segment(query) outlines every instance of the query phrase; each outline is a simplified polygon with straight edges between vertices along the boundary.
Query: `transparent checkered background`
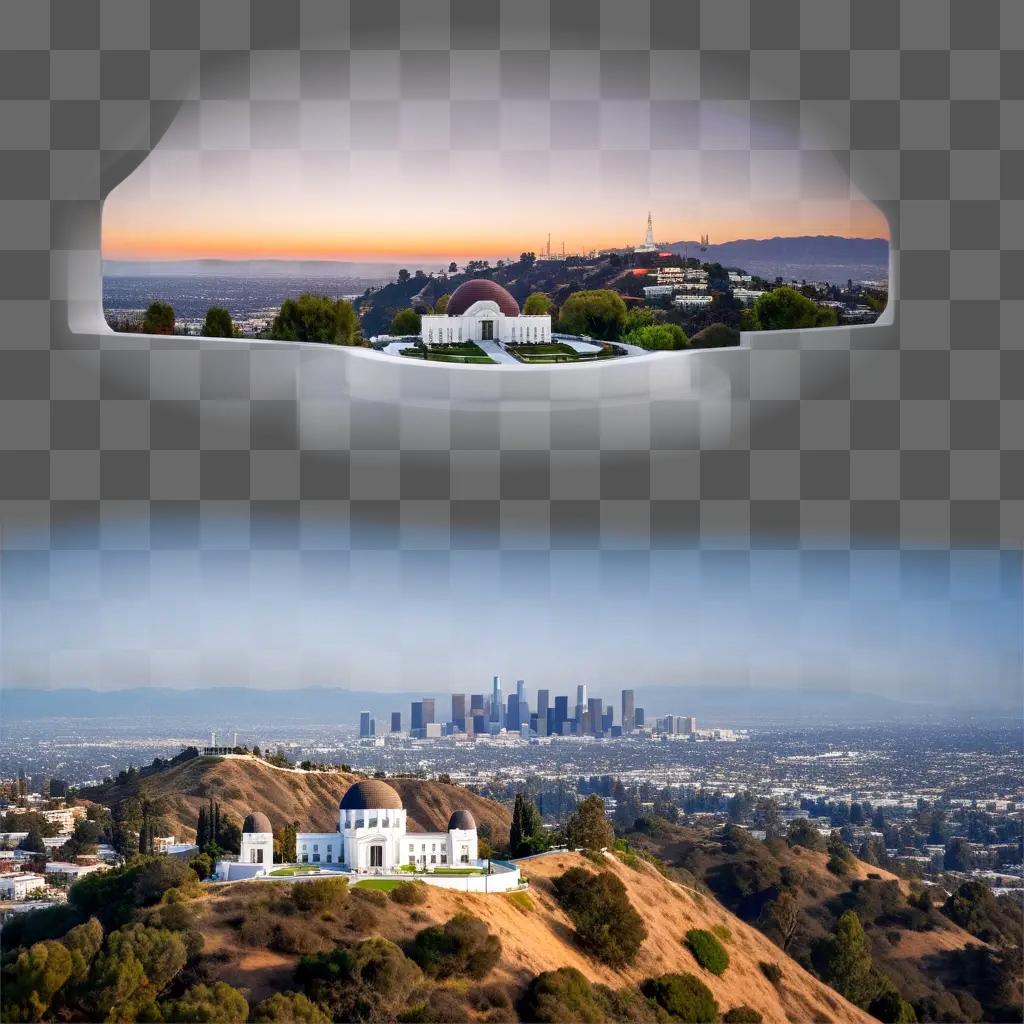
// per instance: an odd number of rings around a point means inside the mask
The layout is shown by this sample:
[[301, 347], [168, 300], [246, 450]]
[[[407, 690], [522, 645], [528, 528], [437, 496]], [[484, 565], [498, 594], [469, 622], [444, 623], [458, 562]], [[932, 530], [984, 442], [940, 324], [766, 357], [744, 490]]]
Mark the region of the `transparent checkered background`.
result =
[[[188, 524], [199, 550], [222, 547], [225, 516], [237, 525], [230, 543], [260, 546], [264, 521], [292, 523], [295, 550], [311, 546], [309, 523], [343, 525], [350, 545], [415, 550], [426, 533], [437, 550], [533, 551], [536, 573], [560, 547], [622, 548], [793, 546], [810, 549], [975, 547], [1019, 551], [1024, 534], [1024, 3], [1008, 0], [198, 0], [0, 0], [0, 519], [5, 549], [46, 553], [52, 546], [117, 549], [124, 534], [110, 525], [132, 523], [135, 548], [159, 548], [161, 523]], [[116, 337], [101, 331], [99, 253], [101, 198], [133, 171], [161, 137], [196, 183], [260, 175], [260, 151], [275, 147], [340, 175], [372, 165], [397, 185], [444, 176], [469, 157], [529, 190], [571, 170], [598, 192], [628, 174], [671, 197], [681, 181], [727, 185], [745, 199], [800, 203], [864, 193], [888, 214], [893, 246], [891, 325], [755, 338], [750, 350], [509, 373], [404, 362], [286, 345]], [[758, 196], [759, 168], [791, 168], [793, 195]], [[723, 112], [740, 128], [722, 134]]]

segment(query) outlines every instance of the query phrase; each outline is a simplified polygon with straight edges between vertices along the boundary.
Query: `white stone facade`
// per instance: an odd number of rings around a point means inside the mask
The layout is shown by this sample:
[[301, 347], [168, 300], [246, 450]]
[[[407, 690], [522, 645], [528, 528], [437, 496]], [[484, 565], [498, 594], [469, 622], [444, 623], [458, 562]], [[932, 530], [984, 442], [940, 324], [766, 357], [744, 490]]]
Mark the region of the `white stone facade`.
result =
[[512, 864], [480, 862], [476, 823], [468, 810], [453, 811], [446, 831], [425, 833], [408, 831], [407, 813], [396, 790], [379, 780], [364, 780], [350, 787], [339, 805], [337, 830], [329, 832], [305, 832], [297, 834], [294, 866], [305, 870], [290, 870], [290, 863], [274, 867], [273, 827], [264, 813], [250, 812], [243, 824], [239, 859], [222, 861], [217, 865], [216, 878], [223, 882], [273, 875], [297, 879], [324, 872], [408, 878], [413, 874], [420, 880], [473, 891], [486, 891], [504, 889], [520, 884], [518, 870]]
[[299, 833], [296, 842], [297, 862], [303, 864], [337, 865], [359, 873], [392, 872], [407, 864], [426, 869], [475, 863], [478, 858], [477, 830], [453, 829], [446, 832], [429, 833], [407, 832], [406, 810], [389, 809], [343, 810], [339, 810], [339, 829], [334, 833]]
[[494, 341], [504, 344], [514, 344], [551, 343], [551, 315], [527, 315], [509, 316], [502, 312], [495, 301], [481, 300], [474, 303], [461, 315], [452, 316], [431, 314], [423, 315], [421, 321], [421, 340], [428, 345], [447, 345], [469, 342]]
[[239, 858], [238, 864], [263, 866], [269, 871], [273, 864], [273, 832], [243, 832], [241, 839]]

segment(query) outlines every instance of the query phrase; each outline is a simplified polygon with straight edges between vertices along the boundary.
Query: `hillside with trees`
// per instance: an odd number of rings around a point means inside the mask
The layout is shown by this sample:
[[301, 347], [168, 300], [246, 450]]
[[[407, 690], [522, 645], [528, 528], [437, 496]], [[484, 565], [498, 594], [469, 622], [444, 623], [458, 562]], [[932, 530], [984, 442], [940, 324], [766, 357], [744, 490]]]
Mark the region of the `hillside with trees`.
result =
[[[231, 817], [238, 826], [251, 811], [263, 811], [277, 830], [294, 821], [304, 830], [330, 830], [337, 827], [339, 801], [349, 786], [365, 777], [342, 767], [304, 770], [255, 756], [225, 758], [200, 756], [194, 750], [192, 755], [162, 766], [158, 770], [127, 773], [110, 783], [81, 792], [82, 798], [114, 811], [128, 801], [146, 801], [160, 808], [161, 823], [181, 839], [195, 839], [200, 811], [215, 799], [223, 816]], [[483, 834], [502, 846], [507, 845], [511, 820], [509, 809], [450, 782], [392, 776], [387, 783], [398, 791], [407, 810], [410, 831], [436, 831], [446, 829], [451, 812], [459, 808], [470, 810]]]
[[[1021, 1005], [1020, 907], [1007, 897], [997, 901], [987, 886], [976, 883], [959, 884], [949, 896], [940, 888], [900, 877], [884, 867], [854, 857], [836, 832], [826, 839], [801, 818], [762, 842], [735, 825], [716, 831], [685, 828], [652, 816], [638, 818], [635, 828], [623, 832], [631, 849], [670, 864], [674, 876], [708, 893], [774, 941], [779, 949], [881, 1020], [954, 1021], [994, 1021], [1018, 1019]], [[861, 855], [877, 861], [875, 851], [866, 848]]]
[[[255, 881], [226, 886], [204, 886], [186, 864], [171, 858], [146, 857], [74, 885], [66, 908], [22, 915], [4, 930], [3, 1019], [23, 1020], [307, 1021], [575, 1021], [674, 1024], [690, 1020], [748, 1020], [751, 1006], [763, 1021], [824, 1020], [865, 1024], [869, 1018], [777, 950], [770, 941], [706, 896], [671, 881], [642, 858], [630, 865], [610, 854], [560, 852], [523, 862], [531, 888], [509, 894], [467, 894], [405, 881], [386, 887], [349, 886], [344, 879]], [[718, 972], [706, 969], [685, 942], [694, 929], [712, 935], [728, 952], [728, 967]], [[705, 1015], [689, 1015], [694, 1005]]]

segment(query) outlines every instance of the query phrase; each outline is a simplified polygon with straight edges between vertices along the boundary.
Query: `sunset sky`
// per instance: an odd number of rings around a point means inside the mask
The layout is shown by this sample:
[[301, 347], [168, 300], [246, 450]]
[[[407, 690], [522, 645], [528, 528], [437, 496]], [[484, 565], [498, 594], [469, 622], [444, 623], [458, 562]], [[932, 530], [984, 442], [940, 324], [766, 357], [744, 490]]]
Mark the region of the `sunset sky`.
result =
[[[206, 109], [198, 111], [198, 126], [173, 128], [138, 169], [107, 198], [104, 214], [104, 256], [108, 259], [272, 258], [418, 262], [427, 268], [471, 258], [497, 259], [543, 249], [550, 231], [552, 250], [582, 251], [641, 243], [650, 209], [658, 243], [710, 236], [711, 241], [811, 234], [888, 238], [885, 216], [851, 184], [846, 168], [828, 151], [793, 147], [790, 140], [771, 141], [771, 129], [738, 120], [735, 111], [702, 108], [700, 146], [665, 149], [648, 121], [638, 133], [634, 122], [649, 105], [602, 105], [600, 138], [613, 137], [622, 148], [570, 140], [555, 132], [543, 105], [532, 112], [535, 121], [549, 120], [535, 136], [503, 129], [501, 138], [478, 150], [445, 148], [454, 130], [448, 105], [402, 103], [401, 120], [391, 137], [371, 140], [372, 149], [360, 148], [352, 111], [345, 104], [323, 104], [307, 118], [304, 107], [290, 147], [260, 148], [261, 139], [255, 127], [231, 136], [222, 109], [205, 135]], [[235, 148], [204, 149], [193, 144], [208, 134]], [[762, 148], [744, 148], [755, 136]]]

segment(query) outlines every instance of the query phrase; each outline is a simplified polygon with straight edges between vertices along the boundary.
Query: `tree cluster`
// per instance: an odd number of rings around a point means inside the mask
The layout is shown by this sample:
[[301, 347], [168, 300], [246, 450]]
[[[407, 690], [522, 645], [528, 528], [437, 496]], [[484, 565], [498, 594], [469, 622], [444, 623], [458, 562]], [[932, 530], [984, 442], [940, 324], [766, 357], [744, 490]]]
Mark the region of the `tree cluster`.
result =
[[554, 881], [554, 895], [573, 923], [577, 940], [583, 948], [597, 959], [616, 968], [627, 966], [633, 962], [648, 932], [642, 918], [630, 903], [625, 887], [619, 878], [610, 872], [596, 873], [577, 867], [568, 870]]
[[343, 299], [334, 300], [326, 296], [304, 293], [296, 299], [286, 299], [271, 324], [268, 337], [278, 340], [313, 342], [349, 346], [363, 344], [358, 316], [351, 303]]
[[512, 857], [521, 857], [541, 852], [548, 848], [547, 838], [544, 832], [542, 818], [535, 804], [521, 792], [516, 793], [510, 830], [510, 852]]

